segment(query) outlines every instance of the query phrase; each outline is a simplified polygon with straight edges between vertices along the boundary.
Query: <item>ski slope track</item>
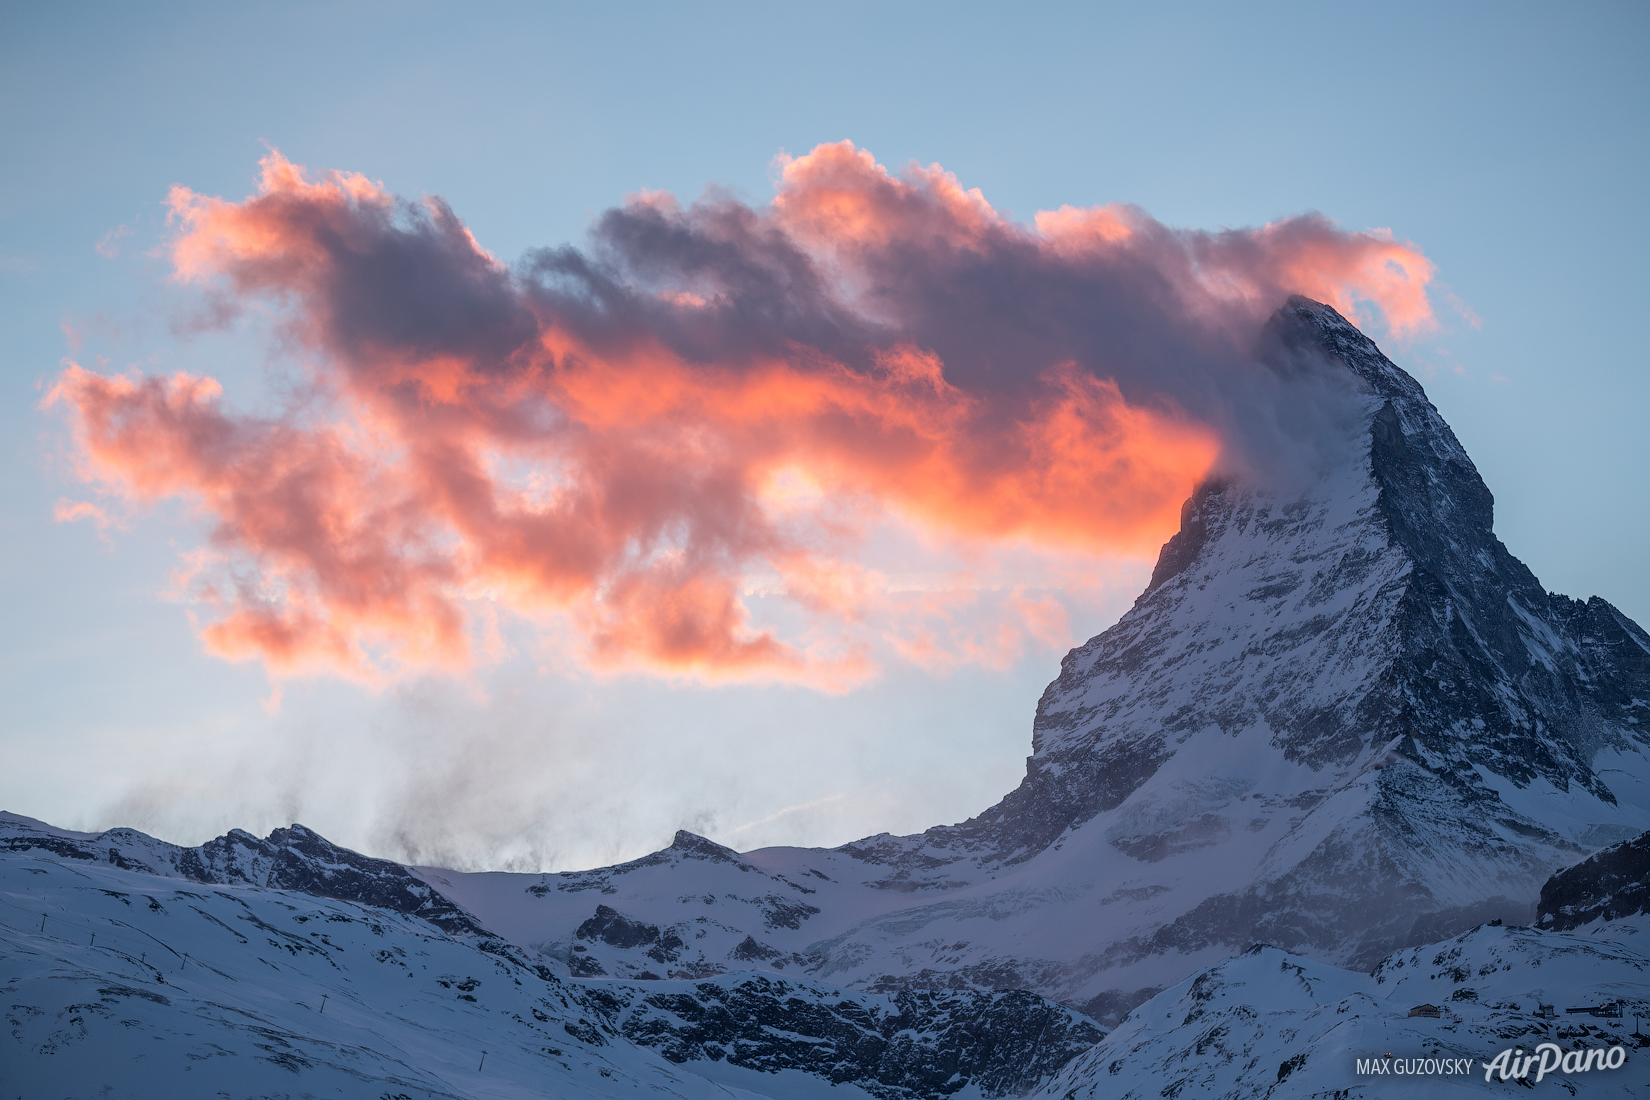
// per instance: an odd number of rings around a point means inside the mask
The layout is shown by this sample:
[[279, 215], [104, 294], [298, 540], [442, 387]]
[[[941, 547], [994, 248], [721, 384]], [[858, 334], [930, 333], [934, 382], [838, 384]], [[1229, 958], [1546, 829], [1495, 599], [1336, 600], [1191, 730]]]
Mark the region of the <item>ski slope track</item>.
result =
[[[1494, 537], [1492, 495], [1420, 386], [1331, 308], [1296, 297], [1266, 327], [1258, 356], [1281, 372], [1353, 391], [1352, 446], [1284, 489], [1213, 480], [1196, 490], [1145, 591], [1116, 625], [1068, 654], [1038, 705], [1025, 779], [997, 805], [960, 824], [822, 849], [733, 850], [683, 830], [659, 852], [609, 868], [538, 875], [405, 866], [343, 850], [301, 826], [181, 848], [124, 828], [88, 835], [0, 814], [0, 980], [11, 1038], [0, 1073], [4, 1096], [800, 1097], [1158, 1096], [1232, 1096], [1385, 1095], [1350, 1078], [1355, 1059], [1393, 1055], [1489, 1059], [1504, 1043], [1557, 1035], [1536, 1004], [1609, 998], [1646, 1010], [1646, 830], [1650, 830], [1650, 636], [1606, 602], [1550, 594]], [[1650, 1085], [1636, 1052], [1624, 1069], [1563, 1086], [1629, 1095]], [[1570, 1025], [1564, 1043], [1634, 1043], [1609, 1021]], [[1479, 1078], [1419, 1081], [1409, 1095], [1452, 1095]], [[1418, 1000], [1444, 1006], [1439, 1019], [1407, 1016]]]

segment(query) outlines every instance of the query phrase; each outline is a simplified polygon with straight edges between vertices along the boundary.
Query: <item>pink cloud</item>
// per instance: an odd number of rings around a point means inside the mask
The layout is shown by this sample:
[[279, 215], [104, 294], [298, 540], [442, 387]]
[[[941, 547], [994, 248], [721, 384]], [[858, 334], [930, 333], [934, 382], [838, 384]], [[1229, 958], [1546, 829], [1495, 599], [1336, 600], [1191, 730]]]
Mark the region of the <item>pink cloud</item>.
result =
[[[887, 595], [855, 558], [871, 530], [889, 522], [969, 554], [1146, 555], [1174, 529], [1180, 503], [1197, 480], [1247, 446], [1231, 409], [1277, 383], [1248, 351], [1261, 322], [1289, 292], [1378, 308], [1396, 332], [1428, 324], [1429, 261], [1389, 235], [1344, 233], [1315, 215], [1219, 235], [1171, 230], [1131, 207], [1063, 208], [1020, 226], [937, 166], [890, 174], [864, 151], [842, 142], [785, 162], [774, 203], [758, 209], [716, 195], [686, 208], [667, 195], [639, 195], [601, 219], [590, 250], [544, 250], [507, 269], [439, 199], [407, 203], [359, 174], [310, 175], [272, 151], [256, 194], [238, 203], [172, 189], [176, 277], [232, 302], [275, 301], [312, 367], [318, 400], [301, 414], [236, 414], [211, 378], [64, 371], [45, 401], [68, 411], [85, 479], [136, 504], [181, 498], [208, 522], [209, 544], [186, 583], [212, 613], [201, 634], [211, 651], [287, 673], [331, 671], [375, 682], [413, 670], [465, 668], [500, 648], [493, 610], [572, 628], [590, 667], [719, 680], [789, 680], [839, 691], [875, 673], [875, 644], [935, 669], [971, 662], [999, 668], [1027, 646], [1069, 645], [1070, 627], [1057, 601], [1016, 590], [976, 622], [956, 595]], [[791, 610], [790, 630], [756, 621], [744, 591], [759, 573]]]

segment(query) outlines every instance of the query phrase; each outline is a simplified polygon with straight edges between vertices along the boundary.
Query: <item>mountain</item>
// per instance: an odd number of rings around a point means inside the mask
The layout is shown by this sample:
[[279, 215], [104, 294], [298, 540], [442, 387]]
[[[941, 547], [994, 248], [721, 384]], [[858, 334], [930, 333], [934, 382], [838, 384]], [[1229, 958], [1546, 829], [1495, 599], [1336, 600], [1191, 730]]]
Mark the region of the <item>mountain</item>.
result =
[[1496, 918], [1527, 923], [1549, 872], [1650, 826], [1650, 636], [1606, 601], [1550, 595], [1493, 534], [1493, 496], [1419, 384], [1331, 308], [1296, 297], [1272, 319], [1261, 346], [1279, 370], [1353, 388], [1356, 424], [1346, 453], [1288, 491], [1217, 480], [1195, 492], [1143, 595], [1119, 623], [1070, 653], [1039, 703], [1025, 780], [994, 807], [965, 822], [906, 837], [879, 835], [831, 850], [776, 848], [740, 854], [685, 832], [653, 856], [595, 871], [536, 876], [418, 872], [504, 937], [558, 960], [575, 976], [690, 977], [750, 966], [875, 991], [921, 988], [1033, 989], [1109, 1022], [1156, 991], [1259, 940], [1329, 963], [1366, 969], [1385, 954]]
[[342, 849], [298, 825], [260, 839], [238, 832], [196, 848], [179, 848], [128, 829], [76, 834], [11, 814], [0, 814], [0, 981], [9, 1036], [0, 1040], [0, 1086], [21, 1096], [130, 1097], [337, 1095], [413, 1100], [475, 1096], [627, 1097], [642, 1094], [693, 1099], [829, 1094], [839, 1100], [970, 1100], [1027, 1094], [1105, 1034], [1085, 1016], [1032, 993], [978, 991], [867, 993], [747, 972], [698, 981], [582, 982], [558, 978], [546, 965], [477, 925], [473, 918], [399, 866]]
[[[708, 1082], [626, 1048], [614, 1050], [574, 987], [398, 911], [244, 884], [210, 885], [123, 867], [122, 848], [147, 847], [141, 834], [62, 836], [10, 817], [0, 823], [9, 844], [0, 856], [0, 983], [7, 1029], [0, 1073], [7, 1096], [176, 1098], [198, 1096], [342, 1095], [430, 1100], [536, 1080], [569, 1099], [631, 1095], [637, 1082], [661, 1085], [669, 1096], [716, 1097]], [[105, 860], [83, 859], [77, 852], [85, 839], [108, 840]], [[486, 1076], [477, 1071], [482, 1050], [490, 1053]]]
[[[1140, 1097], [1319, 1098], [1384, 1075], [1409, 1074], [1404, 1093], [1445, 1098], [1492, 1066], [1499, 1051], [1530, 1051], [1548, 1041], [1577, 1056], [1627, 1046], [1625, 1065], [1554, 1073], [1570, 1095], [1636, 1097], [1650, 1087], [1650, 1039], [1628, 1021], [1650, 1013], [1650, 915], [1606, 908], [1574, 933], [1496, 923], [1387, 957], [1367, 974], [1260, 945], [1199, 971], [1135, 1008], [1110, 1034], [1037, 994], [910, 990], [881, 995], [748, 971], [697, 981], [563, 980], [459, 926], [452, 932], [396, 908], [315, 895], [329, 884], [323, 870], [361, 859], [308, 831], [295, 859], [314, 861], [301, 889], [205, 882], [129, 865], [135, 854], [191, 853], [129, 830], [79, 835], [7, 814], [0, 819], [0, 984], [9, 1036], [0, 1038], [0, 1066], [17, 1097], [355, 1095], [403, 1100], [470, 1097], [744, 1097], [915, 1100], [1033, 1095], [1049, 1100]], [[1631, 885], [1639, 846], [1625, 843], [1553, 876], [1542, 896], [1615, 896]], [[609, 919], [599, 933], [646, 935]], [[1438, 1016], [1411, 1016], [1424, 1003]]]
[[[0, 1082], [16, 1097], [361, 1096], [392, 1100], [627, 1097], [877, 1100], [1202, 1096], [1238, 1099], [1331, 1096], [1376, 1075], [1370, 1062], [1410, 1074], [1405, 1095], [1450, 1097], [1507, 1051], [1553, 1042], [1576, 1054], [1629, 1047], [1626, 1065], [1555, 1075], [1570, 1095], [1638, 1097], [1650, 1086], [1649, 1040], [1627, 1021], [1650, 1012], [1650, 918], [1640, 914], [1597, 920], [1576, 933], [1493, 925], [1390, 956], [1365, 975], [1261, 945], [1195, 973], [1134, 1009], [1111, 1034], [1034, 993], [905, 991], [883, 995], [749, 971], [696, 981], [564, 980], [477, 937], [395, 909], [244, 882], [215, 885], [122, 865], [135, 849], [168, 850], [140, 833], [72, 834], [7, 814], [0, 832], [0, 991], [8, 1033], [0, 1038]], [[306, 831], [315, 872], [355, 857]], [[1409, 1015], [1420, 1004], [1438, 1006], [1438, 1017]], [[327, 881], [319, 872], [305, 877], [311, 891]], [[1620, 1016], [1593, 1010], [1619, 1002]]]
[[[1070, 653], [1039, 702], [1025, 779], [998, 804], [964, 823], [822, 849], [772, 848], [740, 853], [683, 830], [666, 849], [612, 868], [534, 875], [411, 868], [340, 849], [301, 826], [181, 848], [127, 829], [86, 835], [0, 814], [0, 928], [12, 1038], [52, 1094], [101, 1095], [98, 1075], [135, 1066], [160, 1096], [202, 1093], [201, 1080], [254, 1080], [258, 1089], [406, 1097], [491, 1095], [870, 1096], [887, 1099], [1148, 1094], [1302, 1096], [1345, 1089], [1348, 1062], [1399, 1048], [1420, 1057], [1493, 1057], [1495, 1044], [1558, 1032], [1531, 1016], [1541, 998], [1644, 1000], [1643, 835], [1650, 826], [1650, 636], [1605, 601], [1551, 595], [1494, 537], [1492, 496], [1420, 386], [1331, 308], [1293, 298], [1264, 332], [1258, 356], [1284, 376], [1347, 394], [1351, 433], [1275, 484], [1217, 479], [1196, 490], [1145, 591], [1117, 624]], [[1571, 1024], [1564, 1042], [1624, 1045], [1619, 1024]], [[1447, 1014], [1413, 1019], [1404, 1004], [1425, 998]], [[1642, 1089], [1636, 1061], [1611, 1081]], [[485, 1049], [492, 1077], [466, 1064]]]

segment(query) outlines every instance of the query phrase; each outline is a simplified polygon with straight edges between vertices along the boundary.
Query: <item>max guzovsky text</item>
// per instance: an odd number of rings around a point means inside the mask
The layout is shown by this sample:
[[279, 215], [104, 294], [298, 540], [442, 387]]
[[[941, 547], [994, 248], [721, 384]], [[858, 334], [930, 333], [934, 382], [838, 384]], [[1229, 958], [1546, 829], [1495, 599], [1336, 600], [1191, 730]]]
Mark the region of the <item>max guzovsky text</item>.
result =
[[1357, 1059], [1356, 1072], [1360, 1075], [1455, 1075], [1473, 1073], [1473, 1059], [1469, 1058], [1387, 1058]]

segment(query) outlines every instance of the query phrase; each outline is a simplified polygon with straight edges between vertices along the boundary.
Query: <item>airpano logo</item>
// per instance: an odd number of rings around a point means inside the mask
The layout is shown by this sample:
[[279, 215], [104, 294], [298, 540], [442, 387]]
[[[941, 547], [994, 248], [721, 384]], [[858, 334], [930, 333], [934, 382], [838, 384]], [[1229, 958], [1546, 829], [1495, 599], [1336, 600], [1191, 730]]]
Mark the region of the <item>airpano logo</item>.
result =
[[1584, 1048], [1565, 1051], [1556, 1044], [1549, 1042], [1540, 1044], [1528, 1056], [1521, 1048], [1504, 1050], [1492, 1061], [1485, 1063], [1485, 1081], [1489, 1082], [1497, 1073], [1501, 1082], [1513, 1079], [1528, 1080], [1533, 1072], [1534, 1083], [1538, 1083], [1549, 1073], [1560, 1072], [1566, 1074], [1620, 1069], [1627, 1060], [1626, 1046], [1616, 1045], [1605, 1048]]

